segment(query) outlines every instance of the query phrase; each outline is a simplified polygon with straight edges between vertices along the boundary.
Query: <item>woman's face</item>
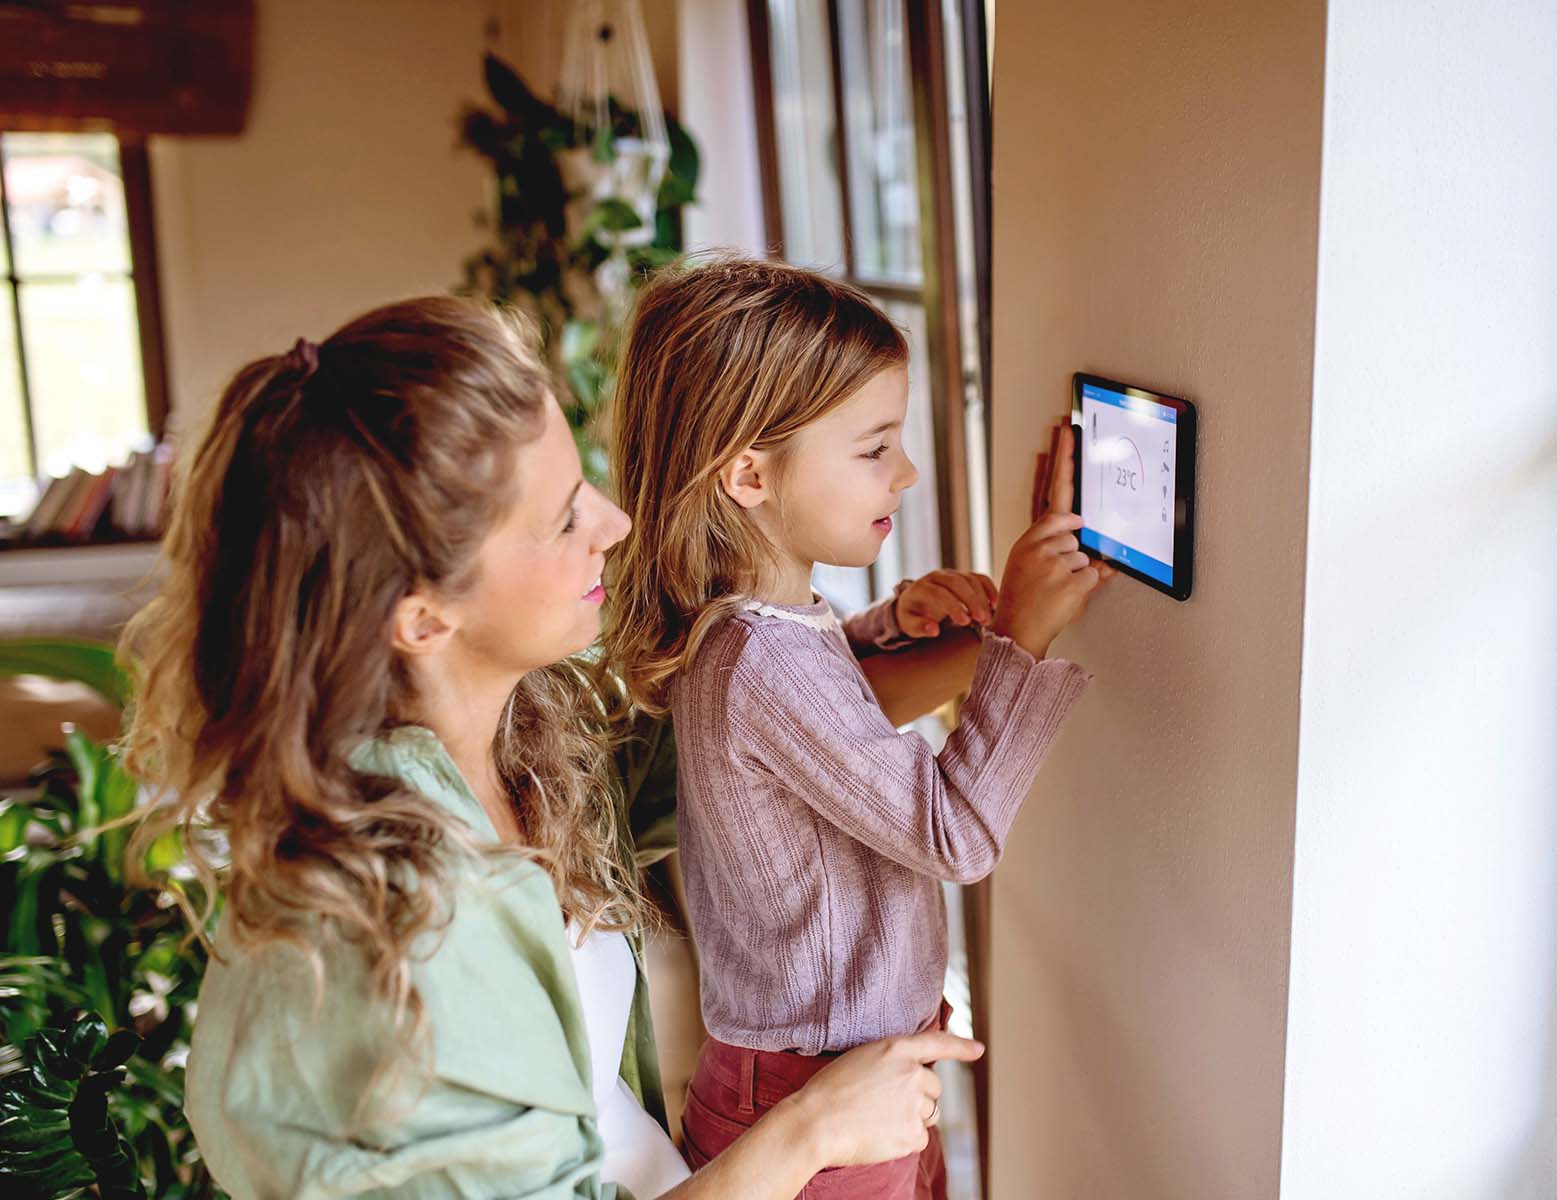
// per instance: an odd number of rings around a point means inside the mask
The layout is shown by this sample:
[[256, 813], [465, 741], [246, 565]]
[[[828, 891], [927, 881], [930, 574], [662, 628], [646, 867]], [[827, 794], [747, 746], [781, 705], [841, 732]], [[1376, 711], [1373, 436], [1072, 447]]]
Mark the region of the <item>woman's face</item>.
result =
[[556, 402], [548, 397], [542, 434], [516, 451], [510, 511], [490, 533], [480, 550], [476, 583], [448, 607], [464, 654], [476, 663], [515, 674], [552, 664], [591, 645], [598, 638], [600, 609], [605, 596], [601, 582], [605, 550], [626, 535], [631, 523], [625, 514], [583, 479], [578, 453], [568, 424]]

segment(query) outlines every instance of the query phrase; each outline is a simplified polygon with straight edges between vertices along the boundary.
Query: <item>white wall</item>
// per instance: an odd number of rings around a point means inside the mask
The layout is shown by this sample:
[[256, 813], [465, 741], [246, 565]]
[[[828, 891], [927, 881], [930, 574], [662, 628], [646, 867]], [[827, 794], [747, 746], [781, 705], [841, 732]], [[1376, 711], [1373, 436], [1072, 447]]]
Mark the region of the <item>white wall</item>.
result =
[[374, 305], [413, 295], [444, 292], [460, 281], [462, 259], [483, 242], [472, 215], [491, 201], [483, 159], [454, 147], [460, 103], [486, 100], [480, 67], [487, 0], [330, 0], [260, 0], [256, 7], [254, 89], [247, 129], [239, 138], [154, 139], [151, 150], [156, 223], [175, 422], [182, 424], [211, 403], [233, 371], [254, 357], [286, 350], [298, 336], [321, 339], [345, 320]]
[[764, 225], [747, 18], [745, 0], [680, 0], [679, 31], [680, 91], [679, 116], [698, 141], [702, 159], [697, 203], [687, 209], [683, 220], [687, 249], [726, 247], [765, 257], [768, 240]]
[[1557, 1194], [1557, 6], [1545, 0], [1330, 0], [1295, 890], [1282, 1196], [1297, 1200], [1549, 1198]]
[[1202, 415], [1196, 596], [1185, 605], [1122, 578], [1057, 649], [1097, 675], [1030, 796], [993, 885], [991, 1041], [993, 1200], [1208, 1200], [1275, 1196], [1278, 1181], [1301, 626], [1324, 32], [1321, 0], [1210, 0], [1149, 6], [1128, 0], [999, 4], [995, 37], [993, 499], [996, 550], [1002, 552], [1025, 522], [1034, 453], [1048, 422], [1068, 411], [1070, 373], [1082, 368], [1157, 386], [1198, 400]]

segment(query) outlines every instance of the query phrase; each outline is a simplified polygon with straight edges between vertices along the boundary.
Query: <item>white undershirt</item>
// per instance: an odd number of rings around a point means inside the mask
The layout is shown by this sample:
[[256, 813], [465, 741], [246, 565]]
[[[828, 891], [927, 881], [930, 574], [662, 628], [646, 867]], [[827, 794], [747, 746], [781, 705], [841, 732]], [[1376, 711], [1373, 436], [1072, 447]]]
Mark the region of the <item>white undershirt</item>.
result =
[[576, 946], [578, 928], [570, 922], [568, 931], [574, 969], [590, 1047], [592, 1070], [591, 1088], [598, 1115], [598, 1126], [605, 1148], [601, 1180], [626, 1186], [638, 1200], [653, 1200], [689, 1176], [679, 1152], [657, 1122], [648, 1115], [619, 1073], [638, 970], [624, 934], [596, 932]]

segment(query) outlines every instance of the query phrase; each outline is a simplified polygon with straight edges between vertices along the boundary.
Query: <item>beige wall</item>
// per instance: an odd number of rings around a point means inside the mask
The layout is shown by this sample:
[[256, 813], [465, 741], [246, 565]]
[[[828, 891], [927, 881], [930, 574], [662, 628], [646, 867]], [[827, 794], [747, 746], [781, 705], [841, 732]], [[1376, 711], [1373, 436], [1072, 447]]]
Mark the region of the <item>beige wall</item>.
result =
[[487, 203], [489, 188], [481, 159], [453, 148], [459, 104], [484, 98], [480, 69], [485, 0], [332, 0], [260, 0], [257, 6], [254, 93], [247, 130], [235, 139], [156, 139], [152, 148], [154, 198], [175, 420], [203, 411], [232, 372], [253, 357], [286, 349], [301, 334], [317, 339], [367, 307], [411, 295], [446, 291], [460, 280], [462, 259], [482, 241], [472, 214]]
[[1068, 408], [1070, 372], [1084, 368], [1190, 396], [1202, 412], [1196, 596], [1185, 605], [1122, 578], [1058, 648], [1097, 676], [1041, 777], [995, 879], [992, 978], [993, 1194], [996, 1200], [1275, 1197], [1278, 1188], [1315, 288], [1325, 5], [1319, 0], [1210, 0], [1168, 5], [1096, 0], [999, 5], [995, 43], [993, 500], [996, 547], [1006, 547], [1024, 523], [1032, 454], [1045, 424]]
[[[300, 334], [320, 339], [345, 320], [386, 300], [448, 291], [461, 281], [463, 260], [484, 241], [473, 215], [490, 204], [490, 181], [482, 159], [455, 147], [457, 113], [465, 102], [488, 102], [480, 70], [487, 26], [493, 24], [497, 48], [546, 96], [554, 90], [569, 4], [561, 0], [257, 0], [253, 101], [245, 133], [235, 139], [155, 139], [152, 148], [154, 199], [175, 427], [203, 412], [235, 369], [254, 357], [287, 348]], [[678, 0], [644, 0], [645, 25], [663, 96], [674, 107], [678, 77]]]
[[746, 10], [744, 0], [681, 0], [678, 59], [687, 67], [680, 74], [679, 115], [697, 139], [702, 156], [697, 202], [686, 210], [684, 225], [686, 247], [691, 250], [722, 246], [763, 257], [768, 243], [762, 210], [761, 173], [756, 141], [756, 116]]
[[[503, 55], [514, 64], [540, 95], [554, 98], [567, 23], [576, 0], [486, 0], [485, 7], [497, 18], [501, 31], [500, 41]], [[695, 8], [703, 0], [638, 0], [662, 103], [674, 110], [680, 85], [680, 61], [678, 32], [684, 20], [682, 8]]]

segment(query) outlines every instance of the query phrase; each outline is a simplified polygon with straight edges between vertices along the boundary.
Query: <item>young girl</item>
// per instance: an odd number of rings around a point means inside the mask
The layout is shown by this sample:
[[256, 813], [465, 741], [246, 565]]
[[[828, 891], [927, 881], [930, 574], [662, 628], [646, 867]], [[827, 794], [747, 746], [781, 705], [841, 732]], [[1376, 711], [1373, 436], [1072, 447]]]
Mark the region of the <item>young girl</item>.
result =
[[[899, 331], [861, 292], [816, 274], [770, 262], [724, 261], [661, 276], [642, 293], [620, 371], [612, 468], [634, 528], [609, 557], [615, 582], [605, 644], [641, 707], [672, 713], [679, 758], [679, 822], [690, 914], [701, 962], [703, 1013], [708, 1030], [683, 1121], [690, 1161], [704, 1163], [840, 1052], [881, 1036], [926, 1029], [940, 1022], [948, 941], [940, 881], [974, 882], [990, 873], [1046, 751], [1089, 678], [1077, 665], [1045, 659], [1050, 642], [1082, 609], [1100, 574], [1079, 550], [1069, 509], [1069, 447], [1058, 447], [1054, 508], [1015, 543], [995, 605], [964, 576], [921, 581], [842, 625], [810, 589], [816, 562], [862, 567], [875, 560], [904, 490], [917, 478], [900, 438], [907, 405], [906, 345]], [[911, 637], [927, 634], [941, 614], [988, 625], [972, 657], [971, 692], [958, 728], [937, 756], [919, 735], [898, 733], [883, 706], [901, 720], [966, 683], [933, 654], [924, 670], [868, 671], [873, 661], [902, 643], [908, 613]], [[945, 1195], [937, 1137], [919, 1154], [878, 1166], [820, 1173], [801, 1195], [860, 1198]]]

